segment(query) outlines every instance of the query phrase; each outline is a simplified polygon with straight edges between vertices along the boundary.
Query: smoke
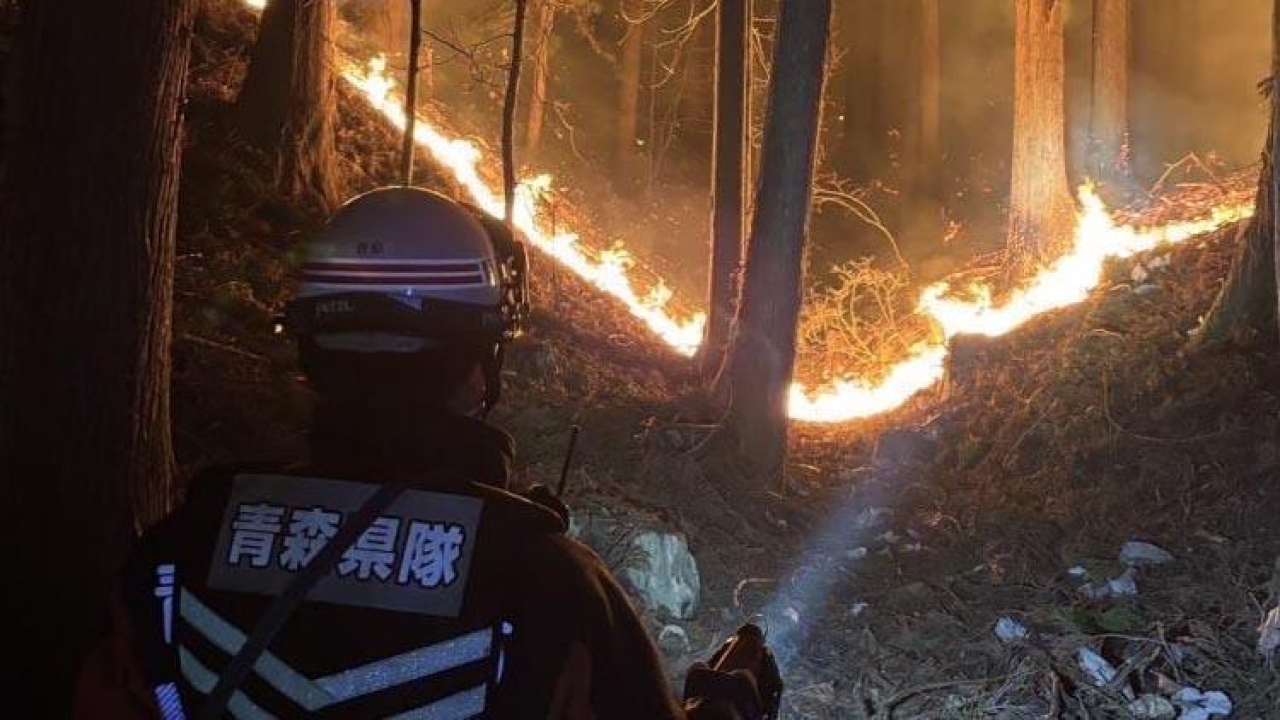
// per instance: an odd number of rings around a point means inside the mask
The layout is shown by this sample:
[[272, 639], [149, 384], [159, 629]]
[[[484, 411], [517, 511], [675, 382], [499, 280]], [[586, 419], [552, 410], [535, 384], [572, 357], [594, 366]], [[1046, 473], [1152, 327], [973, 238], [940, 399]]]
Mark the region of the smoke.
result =
[[1228, 166], [1242, 166], [1257, 161], [1266, 129], [1266, 107], [1255, 86], [1270, 73], [1272, 0], [1135, 0], [1131, 91], [1135, 168], [1141, 178], [1157, 178], [1166, 164], [1192, 151], [1204, 157], [1212, 152]]

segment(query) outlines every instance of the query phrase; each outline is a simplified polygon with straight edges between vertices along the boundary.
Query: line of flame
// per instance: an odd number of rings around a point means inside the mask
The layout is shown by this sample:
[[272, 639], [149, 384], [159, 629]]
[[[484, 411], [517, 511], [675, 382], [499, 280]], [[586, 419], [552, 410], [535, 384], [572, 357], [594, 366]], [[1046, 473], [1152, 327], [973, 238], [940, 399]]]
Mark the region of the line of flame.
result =
[[[550, 187], [550, 176], [542, 175], [521, 180], [516, 195], [513, 223], [535, 247], [552, 257], [602, 291], [617, 299], [668, 344], [682, 354], [693, 355], [702, 339], [706, 316], [700, 312], [687, 319], [675, 318], [665, 307], [674, 293], [661, 281], [643, 295], [635, 289], [628, 274], [633, 261], [625, 249], [616, 248], [595, 253], [594, 259], [578, 243], [578, 236], [572, 232], [553, 233], [544, 227], [537, 215], [536, 198]], [[427, 120], [419, 118], [414, 127], [415, 141], [429, 152], [438, 164], [448, 169], [455, 180], [481, 209], [496, 217], [503, 217], [505, 209], [503, 199], [483, 180], [478, 169], [482, 153], [473, 143], [445, 136]], [[369, 61], [367, 71], [350, 63], [343, 68], [342, 77], [365, 96], [371, 105], [398, 129], [403, 130], [406, 123], [402, 102], [391, 94], [394, 84], [385, 74], [386, 57], [380, 56]]]
[[[1175, 244], [1252, 215], [1251, 204], [1229, 204], [1214, 208], [1209, 217], [1143, 229], [1117, 224], [1089, 184], [1079, 188], [1079, 208], [1072, 247], [999, 305], [993, 304], [990, 287], [978, 285], [967, 287], [967, 301], [950, 296], [951, 287], [944, 281], [924, 289], [917, 308], [941, 328], [940, 339], [914, 347], [908, 357], [888, 369], [883, 378], [875, 383], [852, 377], [834, 379], [813, 390], [794, 382], [789, 395], [789, 415], [796, 420], [818, 423], [835, 423], [869, 417], [894, 409], [943, 378], [948, 350], [947, 341], [959, 334], [1003, 335], [1044, 313], [1082, 301], [1099, 282], [1104, 263], [1111, 258], [1122, 258], [1163, 245]], [[628, 274], [633, 262], [621, 247], [592, 254], [580, 247], [575, 233], [550, 233], [537, 215], [536, 197], [549, 186], [550, 176], [543, 175], [523, 180], [517, 193], [514, 222], [532, 244], [602, 291], [621, 301], [629, 311], [678, 352], [691, 356], [700, 344], [706, 317], [704, 312], [678, 319], [666, 309], [673, 292], [660, 281], [649, 293], [638, 293]], [[487, 213], [501, 217], [504, 202], [479, 175], [480, 151], [473, 143], [445, 136], [427, 120], [419, 118], [414, 139], [434, 157]], [[385, 57], [371, 59], [366, 70], [353, 63], [345, 64], [341, 76], [364, 96], [372, 106], [400, 130], [406, 125], [402, 105], [391, 93], [395, 83], [385, 76]]]
[[1146, 228], [1118, 224], [1088, 182], [1078, 189], [1079, 206], [1071, 247], [998, 305], [993, 304], [991, 287], [976, 283], [965, 288], [968, 299], [951, 298], [952, 287], [945, 281], [928, 286], [922, 293], [917, 308], [942, 331], [939, 341], [917, 347], [910, 357], [894, 366], [877, 386], [853, 378], [834, 381], [816, 391], [809, 391], [799, 384], [792, 385], [788, 410], [793, 418], [816, 423], [832, 423], [868, 417], [897, 407], [918, 392], [942, 380], [948, 351], [947, 341], [960, 334], [973, 334], [995, 337], [1009, 333], [1037, 316], [1083, 301], [1101, 280], [1103, 267], [1109, 259], [1127, 257], [1163, 246], [1177, 244], [1253, 215], [1252, 203], [1229, 203], [1212, 208], [1208, 217]]

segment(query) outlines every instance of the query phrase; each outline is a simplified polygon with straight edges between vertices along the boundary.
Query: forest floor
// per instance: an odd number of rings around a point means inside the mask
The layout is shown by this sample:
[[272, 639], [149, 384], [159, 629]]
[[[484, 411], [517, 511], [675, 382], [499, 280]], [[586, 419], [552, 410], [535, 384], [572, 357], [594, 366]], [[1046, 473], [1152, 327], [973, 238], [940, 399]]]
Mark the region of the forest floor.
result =
[[[505, 404], [493, 419], [518, 439], [520, 485], [557, 479], [571, 424], [583, 427], [567, 499], [578, 517], [600, 513], [685, 534], [702, 576], [701, 603], [689, 621], [645, 612], [661, 642], [673, 679], [747, 617], [765, 614], [788, 680], [785, 717], [1129, 717], [1133, 697], [1173, 694], [1169, 683], [1228, 693], [1240, 718], [1280, 717], [1280, 675], [1264, 667], [1255, 647], [1261, 614], [1280, 597], [1280, 358], [1273, 348], [1244, 338], [1228, 346], [1190, 352], [1186, 340], [1211, 301], [1231, 259], [1233, 227], [1176, 248], [1115, 265], [1091, 298], [997, 341], [966, 342], [947, 389], [923, 394], [889, 416], [833, 427], [795, 428], [785, 490], [753, 494], [707, 481], [694, 451], [704, 429], [681, 421], [683, 400], [697, 388], [687, 363], [655, 340], [621, 308], [549, 262], [535, 260], [533, 329], [509, 356]], [[269, 161], [236, 139], [232, 107], [254, 30], [253, 17], [228, 0], [207, 0], [195, 37], [179, 237], [174, 387], [177, 449], [184, 474], [210, 462], [294, 458], [304, 453], [308, 395], [295, 374], [292, 344], [271, 329], [288, 293], [299, 240], [323, 221], [320, 212], [290, 203], [271, 190]], [[391, 180], [398, 141], [381, 120], [344, 90], [338, 140], [352, 193]], [[1078, 586], [1123, 576], [1118, 550], [1132, 538], [1154, 543], [1172, 554], [1172, 562], [1136, 570], [1136, 594], [1090, 599]], [[1080, 668], [1080, 648], [1091, 648], [1120, 668], [1120, 677], [1101, 688]], [[1003, 643], [993, 629], [1002, 617], [1025, 629], [1026, 637]], [[450, 183], [427, 168], [423, 183], [450, 193]], [[607, 561], [625, 562], [612, 547], [600, 547]], [[1135, 267], [1148, 275], [1135, 293]]]

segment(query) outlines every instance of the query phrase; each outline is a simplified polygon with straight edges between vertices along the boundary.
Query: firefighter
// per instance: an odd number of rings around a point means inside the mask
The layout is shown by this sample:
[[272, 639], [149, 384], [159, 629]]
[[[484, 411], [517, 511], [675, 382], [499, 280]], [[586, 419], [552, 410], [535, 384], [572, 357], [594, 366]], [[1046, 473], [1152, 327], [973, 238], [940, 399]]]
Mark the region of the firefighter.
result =
[[[652, 643], [616, 581], [591, 551], [565, 536], [567, 511], [543, 492], [539, 503], [506, 492], [513, 454], [512, 438], [482, 420], [500, 397], [503, 345], [520, 333], [528, 311], [525, 250], [500, 223], [434, 192], [406, 187], [379, 189], [352, 200], [307, 245], [299, 289], [282, 324], [297, 338], [300, 366], [316, 395], [309, 462], [288, 467], [223, 467], [202, 473], [177, 511], [143, 536], [129, 559], [112, 605], [112, 634], [85, 660], [76, 692], [77, 714], [84, 717], [238, 717], [301, 716], [465, 718], [678, 718], [686, 714], [672, 698]], [[693, 698], [690, 707], [721, 706], [718, 717], [760, 716], [753, 677], [741, 671], [698, 686], [726, 688], [717, 699]]]

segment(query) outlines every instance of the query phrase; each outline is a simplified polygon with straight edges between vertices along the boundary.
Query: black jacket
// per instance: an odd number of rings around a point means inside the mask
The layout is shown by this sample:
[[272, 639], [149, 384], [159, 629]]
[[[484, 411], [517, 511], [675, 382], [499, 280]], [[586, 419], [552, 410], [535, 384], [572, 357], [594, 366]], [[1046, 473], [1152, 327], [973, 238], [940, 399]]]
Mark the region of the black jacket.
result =
[[[199, 477], [181, 508], [143, 536], [126, 568], [121, 594], [128, 638], [160, 711], [178, 695], [190, 716], [210, 683], [236, 649], [236, 634], [247, 635], [273, 598], [208, 587], [207, 576], [235, 476], [264, 473], [376, 483], [478, 498], [483, 507], [462, 609], [457, 617], [442, 617], [318, 602], [304, 602], [277, 637], [230, 707], [234, 714], [251, 715], [256, 710], [279, 716], [374, 717], [482, 700], [485, 718], [680, 718], [651, 642], [622, 590], [594, 553], [564, 535], [564, 522], [553, 512], [503, 490], [513, 452], [509, 436], [481, 422], [457, 416], [347, 417], [335, 412], [321, 412], [314, 427], [312, 463], [288, 468], [238, 467], [213, 469]], [[469, 638], [482, 639], [490, 652], [465, 663], [439, 663]], [[170, 631], [166, 641], [164, 599], [170, 597]], [[174, 579], [157, 580], [171, 568]]]

